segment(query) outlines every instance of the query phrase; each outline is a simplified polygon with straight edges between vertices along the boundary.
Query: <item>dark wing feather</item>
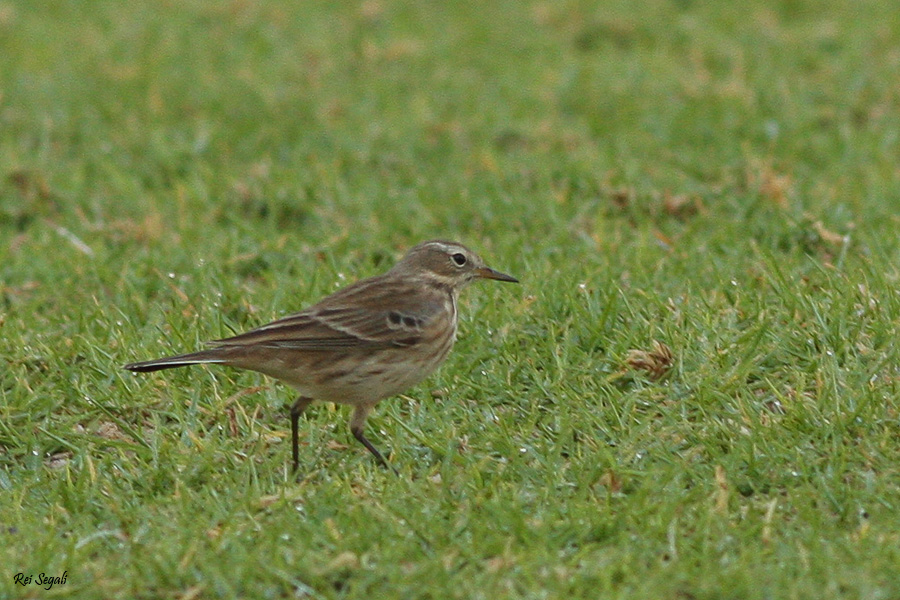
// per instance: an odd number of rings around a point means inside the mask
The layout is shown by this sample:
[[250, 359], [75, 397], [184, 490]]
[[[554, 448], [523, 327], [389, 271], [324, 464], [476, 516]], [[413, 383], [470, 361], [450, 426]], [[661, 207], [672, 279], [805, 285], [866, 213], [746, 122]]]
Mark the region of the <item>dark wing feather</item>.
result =
[[439, 290], [423, 289], [422, 284], [399, 281], [380, 276], [359, 282], [328, 297], [310, 308], [239, 335], [210, 343], [220, 346], [257, 345], [304, 350], [320, 350], [340, 348], [372, 348], [394, 346], [410, 346], [417, 343], [448, 304]]

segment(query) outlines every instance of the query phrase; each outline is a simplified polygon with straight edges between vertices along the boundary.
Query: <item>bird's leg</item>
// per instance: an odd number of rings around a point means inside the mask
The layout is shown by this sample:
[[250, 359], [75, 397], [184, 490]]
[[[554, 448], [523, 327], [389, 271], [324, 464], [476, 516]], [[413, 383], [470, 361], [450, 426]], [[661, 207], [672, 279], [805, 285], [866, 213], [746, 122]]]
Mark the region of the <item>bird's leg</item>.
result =
[[298, 422], [301, 415], [306, 410], [313, 400], [308, 397], [300, 396], [292, 405], [290, 411], [292, 435], [292, 473], [298, 470], [299, 463], [298, 440]]
[[390, 466], [382, 455], [371, 443], [365, 436], [363, 432], [365, 422], [372, 409], [372, 406], [364, 405], [357, 405], [351, 418], [350, 427], [352, 433], [355, 438], [366, 447], [367, 450], [374, 455], [378, 462], [385, 468], [390, 468], [397, 474], [397, 470]]

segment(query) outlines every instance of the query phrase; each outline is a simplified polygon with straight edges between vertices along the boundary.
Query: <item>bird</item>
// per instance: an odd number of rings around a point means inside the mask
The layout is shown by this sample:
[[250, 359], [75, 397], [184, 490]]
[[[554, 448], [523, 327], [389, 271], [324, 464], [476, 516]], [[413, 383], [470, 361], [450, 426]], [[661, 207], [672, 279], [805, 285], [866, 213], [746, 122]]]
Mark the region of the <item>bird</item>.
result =
[[519, 279], [488, 267], [480, 256], [457, 241], [429, 240], [410, 248], [400, 261], [383, 274], [364, 279], [339, 290], [306, 309], [232, 337], [208, 342], [205, 350], [123, 365], [128, 371], [143, 373], [198, 364], [216, 364], [263, 373], [292, 387], [300, 394], [290, 407], [292, 442], [292, 473], [299, 469], [298, 420], [313, 402], [330, 402], [354, 407], [349, 423], [351, 434], [387, 469], [389, 463], [363, 433], [367, 418], [379, 402], [417, 385], [442, 364], [454, 345], [458, 324], [458, 297], [461, 290], [478, 278], [516, 283]]

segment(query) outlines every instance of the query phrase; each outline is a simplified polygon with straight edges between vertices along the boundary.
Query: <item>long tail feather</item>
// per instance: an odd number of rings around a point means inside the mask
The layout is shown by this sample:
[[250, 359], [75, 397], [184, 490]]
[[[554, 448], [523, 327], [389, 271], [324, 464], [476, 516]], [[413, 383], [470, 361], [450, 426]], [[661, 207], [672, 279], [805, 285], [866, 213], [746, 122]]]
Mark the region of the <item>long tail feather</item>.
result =
[[209, 363], [222, 363], [227, 362], [216, 349], [162, 358], [149, 361], [140, 362], [124, 365], [124, 369], [135, 372], [149, 372], [198, 364]]

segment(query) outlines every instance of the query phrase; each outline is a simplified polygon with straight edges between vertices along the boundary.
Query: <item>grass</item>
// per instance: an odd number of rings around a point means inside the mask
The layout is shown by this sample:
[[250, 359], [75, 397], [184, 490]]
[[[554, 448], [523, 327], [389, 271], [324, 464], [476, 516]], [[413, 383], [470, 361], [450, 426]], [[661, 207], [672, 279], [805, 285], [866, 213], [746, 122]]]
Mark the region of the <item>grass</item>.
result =
[[[900, 384], [898, 271], [900, 12], [885, 0], [807, 2], [706, 3], [680, 0], [448, 3], [387, 2], [123, 3], [108, 1], [41, 3], [6, 0], [0, 7], [0, 325], [6, 349], [0, 361], [0, 597], [169, 598], [743, 598], [895, 598], [900, 596]], [[346, 410], [319, 405], [302, 424], [302, 479], [289, 477], [288, 389], [255, 374], [201, 367], [137, 377], [120, 369], [127, 362], [183, 351], [302, 307], [347, 282], [382, 271], [412, 244], [431, 237], [457, 238], [482, 252], [492, 266], [520, 277], [521, 287], [481, 284], [463, 295], [461, 336], [447, 364], [425, 384], [378, 407], [368, 433], [402, 474], [382, 471], [346, 431]], [[48, 590], [14, 584], [15, 573], [60, 575], [68, 580]], [[657, 341], [670, 350], [655, 372], [638, 368]]]

